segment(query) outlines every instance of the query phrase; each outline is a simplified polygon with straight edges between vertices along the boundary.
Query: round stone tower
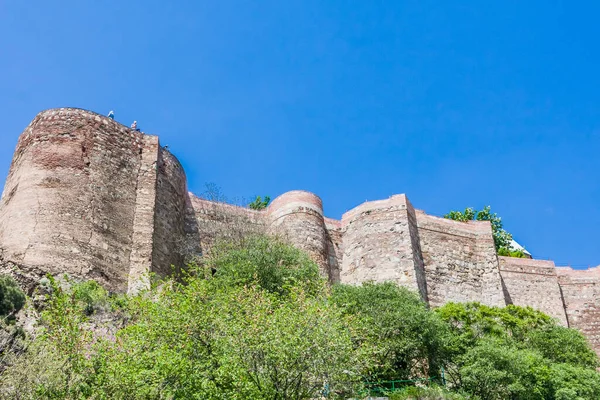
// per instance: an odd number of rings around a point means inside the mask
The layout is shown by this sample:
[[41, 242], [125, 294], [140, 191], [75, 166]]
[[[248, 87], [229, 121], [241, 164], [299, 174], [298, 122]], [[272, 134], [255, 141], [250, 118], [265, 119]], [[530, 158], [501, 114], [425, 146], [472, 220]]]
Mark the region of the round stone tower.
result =
[[283, 235], [295, 246], [307, 252], [318, 264], [324, 276], [329, 276], [327, 237], [323, 214], [322, 200], [315, 194], [304, 191], [290, 191], [276, 198], [269, 206], [267, 211], [271, 230], [275, 233]]
[[41, 273], [67, 273], [79, 277], [98, 280], [112, 290], [124, 291], [127, 285], [134, 218], [136, 212], [137, 182], [142, 166], [142, 153], [159, 151], [158, 141], [126, 127], [109, 118], [82, 109], [64, 108], [44, 111], [37, 115], [20, 136], [0, 204], [0, 251], [5, 258]]

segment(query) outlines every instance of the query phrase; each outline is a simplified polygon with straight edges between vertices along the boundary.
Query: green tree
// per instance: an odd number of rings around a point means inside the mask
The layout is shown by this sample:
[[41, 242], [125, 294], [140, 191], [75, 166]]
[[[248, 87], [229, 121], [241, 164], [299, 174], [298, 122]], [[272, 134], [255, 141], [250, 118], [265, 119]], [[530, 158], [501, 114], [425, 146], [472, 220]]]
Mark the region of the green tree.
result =
[[367, 379], [371, 381], [384, 380], [398, 380], [427, 377], [439, 377], [445, 355], [444, 340], [449, 331], [447, 327], [437, 315], [431, 312], [417, 294], [395, 284], [389, 283], [365, 283], [361, 286], [337, 285], [333, 287], [332, 301], [344, 310], [344, 314], [351, 319], [351, 323], [355, 326], [355, 342], [364, 344], [370, 352], [369, 359], [373, 360], [366, 372]]
[[119, 306], [125, 307], [130, 323], [118, 331], [115, 340], [103, 340], [103, 331], [90, 330], [98, 322], [93, 319], [99, 305], [105, 302], [104, 292], [94, 283], [60, 285], [50, 277], [50, 292], [43, 320], [45, 331], [29, 346], [33, 351], [15, 359], [11, 368], [0, 377], [0, 397], [10, 399], [79, 399], [84, 398], [117, 399], [306, 399], [318, 397], [326, 387], [332, 396], [342, 392], [349, 393], [361, 380], [364, 359], [360, 357], [340, 309], [328, 300], [329, 292], [314, 263], [303, 253], [277, 240], [265, 238], [254, 238], [243, 243], [220, 247], [206, 263], [215, 269], [215, 275], [192, 272], [178, 280], [170, 279], [158, 283], [150, 290], [128, 299]]
[[26, 296], [20, 288], [17, 282], [9, 275], [0, 275], [0, 317], [14, 316], [24, 305], [26, 300]]
[[243, 285], [220, 285], [217, 277], [213, 279], [190, 278], [183, 284], [172, 282], [150, 298], [141, 296], [133, 302], [137, 321], [119, 332], [117, 343], [104, 351], [105, 382], [102, 386], [103, 393], [109, 398], [137, 399], [156, 398], [213, 399], [306, 399], [316, 397], [328, 382], [347, 382], [358, 379], [361, 360], [355, 356], [350, 334], [343, 324], [338, 310], [327, 302], [323, 295], [312, 295], [299, 284], [286, 291], [268, 291], [254, 283]]
[[491, 213], [491, 206], [485, 206], [482, 210], [478, 211], [470, 207], [466, 208], [463, 212], [459, 211], [451, 211], [443, 217], [449, 219], [463, 222], [467, 222], [472, 220], [483, 221], [490, 221], [492, 228], [492, 232], [496, 249], [498, 252], [503, 251], [505, 255], [510, 255], [512, 235], [503, 228], [502, 219], [495, 213]]
[[[598, 358], [580, 333], [558, 325], [555, 320], [541, 312], [528, 307], [508, 306], [503, 308], [486, 306], [476, 303], [449, 303], [435, 310], [437, 314], [448, 323], [452, 332], [449, 348], [451, 354], [450, 361], [446, 366], [447, 376], [453, 387], [458, 388], [484, 399], [512, 399], [516, 400], [545, 399], [598, 399], [600, 395], [598, 388], [600, 376], [596, 370], [598, 366]], [[574, 378], [575, 374], [583, 378]]]
[[324, 280], [320, 277], [318, 265], [305, 253], [286, 243], [280, 239], [261, 235], [247, 237], [239, 241], [221, 241], [215, 244], [203, 265], [214, 274], [215, 284], [221, 284], [227, 286], [241, 286], [249, 284], [256, 284], [268, 291], [276, 293], [284, 293], [297, 284], [301, 283], [315, 290], [321, 290], [325, 284]]
[[264, 199], [259, 196], [257, 196], [255, 200], [248, 205], [250, 209], [257, 210], [261, 210], [266, 209], [268, 205], [270, 202], [270, 196], [264, 196]]

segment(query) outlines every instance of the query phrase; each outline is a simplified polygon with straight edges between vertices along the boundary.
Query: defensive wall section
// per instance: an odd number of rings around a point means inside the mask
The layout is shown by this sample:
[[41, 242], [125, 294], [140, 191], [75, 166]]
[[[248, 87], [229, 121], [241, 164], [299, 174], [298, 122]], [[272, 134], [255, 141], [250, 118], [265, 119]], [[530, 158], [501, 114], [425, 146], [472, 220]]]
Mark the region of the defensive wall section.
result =
[[262, 212], [199, 198], [188, 192], [185, 173], [175, 156], [161, 146], [158, 138], [128, 128], [109, 118], [81, 109], [63, 108], [45, 111], [37, 115], [20, 136], [0, 203], [0, 271], [12, 273], [24, 286], [29, 287], [45, 274], [68, 274], [79, 279], [94, 279], [116, 292], [134, 291], [147, 286], [149, 272], [164, 277], [194, 258], [205, 254], [217, 237], [240, 237], [255, 233], [278, 234], [308, 253], [331, 282], [358, 284], [368, 281], [392, 281], [417, 291], [432, 307], [449, 302], [477, 301], [491, 306], [518, 305], [536, 308], [554, 317], [562, 324], [580, 329], [589, 339], [596, 350], [600, 352], [600, 270], [581, 271], [555, 267], [551, 261], [497, 257], [490, 224], [484, 221], [460, 222], [432, 216], [414, 208], [405, 195], [396, 195], [384, 200], [366, 202], [345, 213], [340, 220], [324, 217], [322, 199], [307, 191], [291, 191], [279, 196]]
[[575, 270], [568, 267], [560, 267], [556, 269], [558, 275], [558, 279], [566, 312], [566, 316], [569, 326], [580, 330], [589, 340], [596, 352], [600, 354], [600, 267], [592, 268], [585, 270]]

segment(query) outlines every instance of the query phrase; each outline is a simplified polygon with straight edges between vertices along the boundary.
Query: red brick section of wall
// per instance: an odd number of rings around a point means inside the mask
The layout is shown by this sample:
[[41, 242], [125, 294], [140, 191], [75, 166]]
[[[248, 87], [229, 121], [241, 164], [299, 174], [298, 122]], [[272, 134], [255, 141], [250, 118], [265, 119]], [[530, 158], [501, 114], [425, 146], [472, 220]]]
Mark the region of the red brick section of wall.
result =
[[66, 108], [44, 111], [37, 116], [21, 135], [13, 160], [0, 207], [0, 244], [6, 259], [49, 273], [68, 273], [75, 276], [95, 279], [114, 290], [125, 290], [128, 277], [132, 230], [136, 203], [136, 184], [142, 146], [142, 134], [127, 128], [106, 117], [79, 109]]
[[344, 214], [342, 218], [343, 239], [343, 254], [340, 279], [342, 283], [357, 284], [367, 281], [381, 282], [386, 281], [392, 281], [421, 292], [422, 296], [427, 299], [427, 292], [421, 279], [423, 275], [419, 249], [417, 248], [419, 240], [412, 236], [417, 234], [417, 230], [413, 226], [414, 220], [412, 207], [404, 195], [397, 195], [385, 200], [376, 201], [365, 203]]
[[566, 311], [569, 327], [578, 329], [587, 337], [595, 351], [600, 355], [600, 269], [596, 268], [592, 268], [587, 270], [576, 270], [566, 267], [559, 267], [556, 269]]
[[311, 193], [304, 191], [292, 191], [279, 196], [269, 205], [267, 212], [270, 228], [273, 233], [283, 235], [293, 244], [299, 248], [305, 250], [318, 264], [323, 275], [329, 277], [329, 261], [328, 236], [326, 232], [321, 198]]
[[505, 293], [506, 303], [521, 306], [529, 306], [539, 310], [557, 319], [562, 325], [566, 326], [567, 322], [566, 315], [558, 282], [557, 274], [555, 266], [552, 261], [548, 261], [508, 257], [499, 257], [500, 272]]
[[505, 302], [501, 284], [497, 258], [492, 235], [490, 222], [460, 222], [432, 216], [418, 211], [417, 215], [418, 229], [425, 270], [429, 299], [431, 306], [440, 306], [447, 302], [462, 302], [477, 301], [490, 306], [504, 306]]

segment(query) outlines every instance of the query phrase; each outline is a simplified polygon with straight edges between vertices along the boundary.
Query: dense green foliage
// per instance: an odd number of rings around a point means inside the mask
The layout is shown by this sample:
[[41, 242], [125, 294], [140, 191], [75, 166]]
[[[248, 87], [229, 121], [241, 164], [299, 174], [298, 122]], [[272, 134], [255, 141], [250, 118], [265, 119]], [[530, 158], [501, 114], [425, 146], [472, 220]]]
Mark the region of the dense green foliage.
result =
[[264, 199], [257, 195], [256, 199], [249, 204], [249, 208], [256, 210], [261, 210], [266, 209], [270, 202], [270, 196], [264, 196]]
[[[562, 327], [546, 315], [532, 309], [513, 306], [498, 308], [474, 304], [448, 304], [432, 312], [415, 293], [391, 283], [367, 283], [360, 287], [339, 285], [330, 288], [319, 276], [317, 265], [302, 252], [276, 239], [257, 237], [231, 243], [218, 243], [201, 263], [182, 276], [157, 283], [152, 289], [134, 296], [112, 296], [94, 282], [77, 283], [49, 278], [40, 334], [29, 340], [28, 351], [10, 357], [10, 367], [0, 374], [0, 399], [258, 399], [364, 398], [367, 394], [384, 393], [394, 400], [464, 400], [600, 399], [599, 361], [580, 333]], [[386, 381], [395, 381], [395, 392]], [[428, 383], [431, 387], [421, 387], [415, 382]]]
[[513, 250], [512, 248], [508, 248], [502, 247], [497, 250], [497, 254], [501, 256], [511, 257], [520, 258], [527, 258], [527, 255], [521, 250]]
[[13, 315], [21, 309], [24, 305], [26, 300], [26, 296], [12, 277], [8, 275], [0, 275], [0, 317], [5, 317]]
[[355, 331], [356, 335], [355, 340], [365, 345], [366, 349], [371, 352], [370, 357], [372, 361], [364, 372], [366, 381], [386, 380], [400, 380], [413, 379], [425, 376], [438, 376], [445, 355], [444, 340], [448, 333], [447, 327], [438, 315], [431, 313], [415, 293], [391, 283], [377, 284], [367, 283], [362, 286], [335, 285], [333, 289], [332, 299], [343, 311], [345, 316], [354, 319]]
[[[460, 387], [466, 392], [477, 396], [482, 399], [498, 400], [505, 399], [591, 399], [600, 398], [600, 375], [596, 371], [598, 359], [579, 332], [559, 326], [548, 316], [532, 309], [510, 305], [504, 308], [490, 307], [475, 303], [461, 304], [449, 303], [435, 311], [452, 329], [448, 346], [450, 353], [446, 377], [454, 387]], [[567, 398], [565, 393], [574, 395]]]
[[490, 221], [496, 250], [503, 255], [511, 256], [511, 251], [514, 251], [511, 246], [512, 235], [503, 228], [502, 219], [495, 213], [491, 213], [491, 206], [485, 206], [482, 210], [478, 211], [470, 207], [467, 208], [463, 211], [451, 211], [443, 217], [450, 219], [463, 222], [467, 222], [472, 220], [483, 221]]

